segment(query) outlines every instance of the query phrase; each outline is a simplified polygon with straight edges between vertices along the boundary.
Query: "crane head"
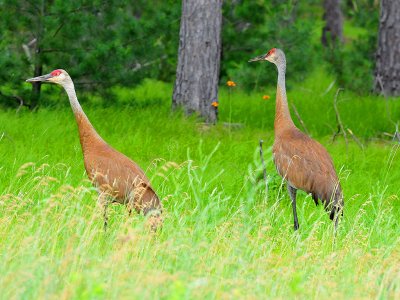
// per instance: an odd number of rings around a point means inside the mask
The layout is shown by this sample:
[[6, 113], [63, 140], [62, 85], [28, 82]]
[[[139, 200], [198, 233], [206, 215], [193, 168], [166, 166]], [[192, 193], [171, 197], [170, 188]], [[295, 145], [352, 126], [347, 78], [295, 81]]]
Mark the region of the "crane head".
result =
[[262, 61], [264, 61], [265, 60], [275, 64], [278, 64], [280, 61], [285, 59], [285, 56], [282, 50], [277, 48], [272, 48], [272, 49], [267, 52], [267, 53], [256, 57], [249, 60], [249, 62]]
[[32, 78], [26, 80], [26, 82], [37, 82], [50, 83], [54, 83], [62, 85], [65, 80], [69, 78], [69, 74], [64, 70], [60, 69], [57, 69], [48, 74]]

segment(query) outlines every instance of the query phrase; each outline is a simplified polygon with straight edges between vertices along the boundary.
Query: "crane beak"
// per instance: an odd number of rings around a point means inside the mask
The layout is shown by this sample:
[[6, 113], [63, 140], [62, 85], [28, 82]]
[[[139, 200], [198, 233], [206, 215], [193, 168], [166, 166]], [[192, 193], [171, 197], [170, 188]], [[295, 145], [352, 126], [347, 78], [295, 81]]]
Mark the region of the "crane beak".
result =
[[266, 54], [264, 54], [253, 58], [248, 61], [249, 62], [253, 62], [258, 61], [265, 60], [266, 56]]
[[49, 81], [47, 80], [53, 77], [51, 74], [46, 74], [48, 75], [44, 75], [32, 78], [26, 80], [26, 82], [44, 82]]

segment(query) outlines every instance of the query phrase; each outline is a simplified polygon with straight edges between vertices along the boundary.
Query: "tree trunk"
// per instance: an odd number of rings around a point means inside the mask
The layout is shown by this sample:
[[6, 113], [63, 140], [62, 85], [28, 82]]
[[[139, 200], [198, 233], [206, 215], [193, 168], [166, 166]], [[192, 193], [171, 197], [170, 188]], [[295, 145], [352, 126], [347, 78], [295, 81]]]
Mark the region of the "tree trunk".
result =
[[198, 113], [205, 118], [207, 122], [215, 122], [217, 118], [217, 107], [212, 106], [212, 103], [218, 101], [218, 86], [220, 66], [221, 44], [222, 4], [222, 0], [182, 0], [182, 10], [177, 71], [172, 104], [173, 108], [182, 106], [187, 114]]
[[[40, 10], [38, 15], [36, 15], [36, 30], [35, 34], [36, 36], [35, 51], [33, 56], [34, 66], [34, 77], [41, 76], [43, 73], [43, 63], [42, 59], [41, 46], [44, 29], [42, 18], [44, 17], [45, 13], [45, 1], [42, 0], [39, 4], [40, 6]], [[32, 88], [30, 100], [30, 106], [32, 109], [38, 106], [40, 97], [41, 86], [41, 82], [32, 82]]]
[[378, 47], [376, 55], [376, 62], [374, 88], [375, 92], [382, 93], [386, 96], [400, 96], [400, 0], [382, 0], [381, 3], [380, 19], [378, 39]]
[[337, 43], [342, 41], [343, 31], [343, 18], [340, 6], [340, 0], [324, 0], [323, 6], [324, 8], [324, 13], [323, 18], [326, 22], [323, 28], [321, 41], [324, 46], [335, 46]]
[[[35, 49], [34, 60], [35, 58], [34, 67], [34, 75], [33, 77], [41, 76], [43, 74], [43, 70], [41, 56], [40, 49], [38, 45], [38, 40], [37, 42], [37, 46]], [[30, 102], [30, 106], [31, 108], [35, 108], [38, 104], [40, 96], [41, 86], [41, 82], [33, 82], [32, 85], [31, 97]]]

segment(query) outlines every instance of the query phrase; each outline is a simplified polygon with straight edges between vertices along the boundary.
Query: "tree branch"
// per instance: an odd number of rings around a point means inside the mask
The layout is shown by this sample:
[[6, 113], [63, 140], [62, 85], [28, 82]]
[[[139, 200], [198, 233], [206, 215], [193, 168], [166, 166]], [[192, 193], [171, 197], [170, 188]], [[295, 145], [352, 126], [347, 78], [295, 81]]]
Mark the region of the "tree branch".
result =
[[32, 108], [30, 104], [26, 103], [25, 102], [23, 98], [17, 95], [7, 95], [3, 93], [0, 90], [0, 97], [3, 97], [7, 99], [13, 100], [13, 101], [18, 103], [19, 105], [17, 109], [17, 112], [24, 106], [29, 108], [30, 109]]

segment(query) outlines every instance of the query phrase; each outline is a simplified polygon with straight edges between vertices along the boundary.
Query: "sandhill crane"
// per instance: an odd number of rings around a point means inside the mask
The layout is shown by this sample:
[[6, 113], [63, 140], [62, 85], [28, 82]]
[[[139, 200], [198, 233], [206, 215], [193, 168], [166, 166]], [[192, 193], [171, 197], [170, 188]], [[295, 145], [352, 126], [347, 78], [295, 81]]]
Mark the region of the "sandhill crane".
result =
[[249, 62], [260, 61], [268, 61], [276, 65], [278, 72], [278, 76], [276, 100], [276, 108], [274, 125], [275, 137], [273, 148], [274, 163], [278, 172], [287, 182], [287, 188], [291, 199], [294, 218], [294, 228], [296, 231], [299, 227], [296, 209], [296, 198], [297, 188], [311, 194], [317, 206], [319, 199], [323, 202], [326, 210], [330, 211], [330, 219], [335, 221], [335, 230], [338, 224], [339, 213], [343, 213], [344, 202], [340, 184], [330, 156], [323, 146], [299, 130], [294, 124], [291, 118], [287, 100], [285, 83], [286, 61], [285, 55], [283, 51], [274, 47], [267, 54], [261, 55], [249, 60]]
[[67, 72], [61, 69], [57, 69], [46, 75], [28, 79], [27, 82], [33, 82], [54, 83], [62, 86], [68, 94], [69, 99], [78, 127], [84, 160], [84, 165], [89, 178], [97, 188], [99, 193], [99, 204], [104, 208], [104, 226], [106, 229], [108, 220], [107, 213], [107, 207], [109, 200], [126, 205], [130, 215], [134, 208], [138, 213], [143, 212], [144, 215], [149, 216], [149, 222], [153, 231], [162, 223], [161, 213], [162, 209], [160, 200], [152, 188], [148, 179], [138, 165], [126, 156], [114, 149], [105, 142], [96, 131], [87, 117], [78, 101], [75, 91], [73, 81]]

